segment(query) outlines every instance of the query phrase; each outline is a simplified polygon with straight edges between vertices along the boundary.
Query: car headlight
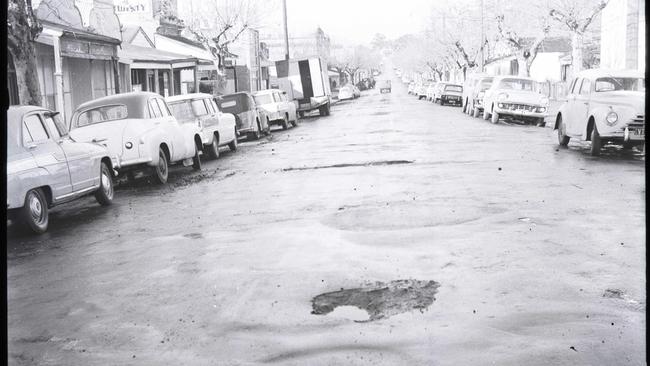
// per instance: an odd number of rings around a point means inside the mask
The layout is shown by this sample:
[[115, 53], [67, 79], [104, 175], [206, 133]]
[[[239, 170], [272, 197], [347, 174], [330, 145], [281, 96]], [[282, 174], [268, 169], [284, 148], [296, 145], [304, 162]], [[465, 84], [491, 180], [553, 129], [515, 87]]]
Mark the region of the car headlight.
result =
[[133, 146], [132, 142], [128, 141], [130, 142], [126, 142], [125, 145], [126, 149], [131, 149]]
[[504, 108], [504, 104], [502, 103], [498, 103], [498, 107], [500, 108]]
[[542, 113], [546, 112], [547, 108], [545, 107], [538, 107], [538, 112]]
[[610, 111], [607, 115], [606, 117], [606, 121], [608, 125], [615, 125], [618, 120], [618, 115], [614, 111]]
[[500, 93], [497, 98], [498, 101], [504, 101], [508, 98], [508, 94], [506, 93]]

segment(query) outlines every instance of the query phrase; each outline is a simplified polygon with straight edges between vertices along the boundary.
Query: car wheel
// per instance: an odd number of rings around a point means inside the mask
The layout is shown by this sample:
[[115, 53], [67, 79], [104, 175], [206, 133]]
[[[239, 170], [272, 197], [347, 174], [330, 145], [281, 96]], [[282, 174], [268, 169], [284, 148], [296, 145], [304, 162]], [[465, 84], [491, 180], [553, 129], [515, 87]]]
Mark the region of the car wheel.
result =
[[330, 103], [326, 104], [326, 109], [325, 107], [326, 115], [326, 116], [330, 116], [330, 104], [328, 104]]
[[99, 189], [95, 192], [94, 196], [100, 205], [107, 206], [111, 204], [114, 196], [114, 191], [112, 175], [110, 169], [106, 164], [102, 162], [101, 164], [100, 177], [100, 185]]
[[562, 117], [558, 115], [557, 128], [558, 138], [558, 142], [560, 146], [567, 146], [570, 140], [570, 137], [566, 135], [565, 128], [565, 127], [562, 121]]
[[304, 118], [305, 116], [305, 112], [303, 111], [299, 111], [298, 113], [300, 118]]
[[251, 140], [258, 140], [261, 136], [262, 130], [261, 132], [261, 127], [259, 123], [259, 121], [257, 121], [257, 128], [255, 131], [248, 134], [248, 139]]
[[206, 148], [207, 152], [207, 155], [212, 159], [216, 159], [220, 156], [219, 155], [218, 136], [215, 133], [212, 143]]
[[602, 142], [599, 133], [595, 124], [594, 125], [593, 130], [591, 136], [591, 145], [590, 152], [592, 156], [596, 156], [600, 155], [600, 151], [602, 146]]
[[499, 119], [499, 115], [498, 113], [493, 111], [491, 115], [491, 122], [494, 124], [498, 123]]
[[153, 167], [154, 173], [154, 177], [157, 183], [161, 184], [165, 184], [168, 179], [168, 163], [166, 155], [163, 149], [161, 147], [159, 150], [159, 160], [157, 166]]
[[281, 126], [283, 130], [287, 130], [288, 128], [288, 120], [286, 116], [282, 118]]
[[475, 118], [479, 118], [480, 111], [479, 108], [475, 107], [472, 110], [472, 116]]
[[48, 203], [45, 195], [41, 189], [37, 188], [38, 189], [33, 189], [27, 192], [25, 199], [24, 205], [20, 213], [20, 221], [24, 228], [34, 233], [39, 234], [43, 233], [47, 230], [49, 222], [49, 218]]
[[237, 149], [238, 144], [237, 139], [235, 134], [235, 138], [228, 144], [229, 149], [233, 152], [235, 152]]
[[292, 128], [293, 127], [297, 127], [298, 123], [297, 117], [294, 121], [291, 121]]
[[192, 166], [194, 170], [200, 171], [202, 168], [201, 159], [200, 161], [200, 156], [199, 152], [201, 151], [200, 145], [197, 145], [195, 149], [195, 154], [193, 158], [192, 159], [193, 163]]

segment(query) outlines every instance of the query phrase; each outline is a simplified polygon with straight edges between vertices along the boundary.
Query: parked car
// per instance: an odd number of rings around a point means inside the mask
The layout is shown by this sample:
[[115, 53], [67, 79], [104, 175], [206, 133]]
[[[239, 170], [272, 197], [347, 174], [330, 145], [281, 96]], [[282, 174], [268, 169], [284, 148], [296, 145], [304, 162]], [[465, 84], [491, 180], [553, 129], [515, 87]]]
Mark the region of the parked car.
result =
[[462, 98], [463, 88], [460, 84], [445, 84], [444, 88], [441, 88], [438, 98], [440, 105], [450, 104], [460, 106], [462, 102]]
[[189, 94], [167, 97], [166, 101], [176, 119], [181, 125], [190, 124], [198, 126], [200, 133], [200, 145], [204, 154], [213, 159], [219, 158], [219, 148], [223, 146], [228, 146], [232, 152], [237, 150], [237, 135], [235, 117], [229, 113], [222, 113], [213, 99], [212, 95], [203, 93]]
[[297, 126], [297, 119], [296, 106], [293, 102], [288, 100], [285, 93], [277, 89], [269, 89], [267, 90], [258, 91], [252, 94], [257, 106], [260, 108], [266, 119], [266, 123], [270, 126], [275, 125], [279, 125], [286, 131], [290, 122], [293, 127]]
[[448, 83], [449, 82], [438, 82], [433, 90], [432, 95], [432, 102], [436, 103], [440, 101], [440, 97], [444, 88]]
[[340, 100], [347, 100], [354, 99], [354, 93], [353, 88], [351, 84], [349, 84], [344, 86], [339, 89], [338, 98]]
[[483, 98], [486, 90], [489, 89], [492, 84], [494, 77], [487, 76], [479, 79], [473, 89], [468, 95], [470, 99], [468, 108], [467, 108], [469, 112], [473, 117], [478, 118], [483, 112]]
[[471, 107], [473, 99], [471, 95], [474, 91], [475, 86], [477, 85], [482, 78], [487, 77], [486, 73], [473, 73], [468, 75], [467, 76], [465, 82], [463, 83], [462, 104], [462, 111], [468, 114], [472, 114]]
[[247, 92], [239, 92], [237, 93], [220, 96], [215, 99], [221, 111], [225, 113], [229, 113], [234, 115], [237, 128], [237, 132], [239, 136], [246, 135], [249, 140], [256, 140], [260, 138], [262, 134], [270, 134], [270, 128], [265, 117], [257, 106], [253, 96]]
[[567, 98], [558, 111], [554, 127], [558, 132], [558, 141], [561, 146], [566, 146], [572, 137], [584, 141], [591, 141], [591, 155], [598, 155], [603, 145], [607, 143], [621, 144], [625, 148], [630, 148], [636, 145], [645, 145], [645, 81], [643, 72], [634, 70], [616, 70], [593, 69], [583, 71], [577, 74], [570, 85]]
[[528, 77], [508, 76], [496, 76], [493, 80], [491, 87], [487, 89], [483, 98], [483, 117], [486, 121], [491, 118], [491, 123], [496, 123], [502, 118], [516, 119], [529, 123], [534, 123], [541, 127], [545, 125], [544, 118], [548, 115], [549, 99], [541, 93], [541, 87], [539, 83]]
[[110, 205], [114, 195], [113, 180], [114, 172], [109, 150], [98, 143], [88, 143], [78, 142], [70, 138], [66, 126], [61, 121], [57, 112], [34, 106], [18, 106], [7, 109], [7, 213], [9, 219], [22, 225], [27, 229], [35, 233], [42, 233], [47, 230], [49, 223], [49, 208], [93, 193], [96, 199], [102, 206]]
[[192, 124], [180, 124], [173, 115], [162, 96], [151, 92], [132, 92], [103, 97], [81, 104], [75, 111], [71, 119], [71, 128], [70, 135], [74, 140], [82, 142], [101, 142], [107, 146], [113, 158], [113, 165], [120, 174], [131, 173], [136, 170], [151, 170], [154, 178], [159, 184], [167, 183], [169, 164], [180, 163], [191, 166], [198, 171], [202, 168], [199, 156], [202, 146], [199, 126]]
[[429, 85], [428, 83], [421, 83], [423, 84], [418, 84], [418, 85], [415, 91], [415, 94], [418, 98], [418, 100], [425, 99], [426, 97], [426, 92]]
[[383, 79], [385, 80], [380, 80], [379, 83], [380, 93], [385, 93], [383, 92], [391, 93], [392, 90], [391, 85], [391, 80], [389, 80]]
[[409, 95], [412, 94], [414, 94], [416, 86], [415, 82], [411, 81], [408, 85], [408, 90], [407, 90]]
[[427, 101], [431, 101], [433, 100], [434, 92], [437, 86], [438, 82], [434, 82], [427, 87], [426, 94], [426, 99]]

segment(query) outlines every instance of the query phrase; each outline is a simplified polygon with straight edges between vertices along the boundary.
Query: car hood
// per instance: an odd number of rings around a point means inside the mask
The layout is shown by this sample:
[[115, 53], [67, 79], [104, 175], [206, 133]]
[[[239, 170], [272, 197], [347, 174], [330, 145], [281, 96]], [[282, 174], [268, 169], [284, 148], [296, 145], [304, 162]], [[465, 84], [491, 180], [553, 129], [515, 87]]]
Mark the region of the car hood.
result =
[[592, 103], [598, 103], [606, 105], [614, 105], [630, 107], [635, 110], [637, 114], [644, 114], [645, 108], [645, 92], [635, 91], [622, 91], [599, 92], [592, 94], [590, 101]]

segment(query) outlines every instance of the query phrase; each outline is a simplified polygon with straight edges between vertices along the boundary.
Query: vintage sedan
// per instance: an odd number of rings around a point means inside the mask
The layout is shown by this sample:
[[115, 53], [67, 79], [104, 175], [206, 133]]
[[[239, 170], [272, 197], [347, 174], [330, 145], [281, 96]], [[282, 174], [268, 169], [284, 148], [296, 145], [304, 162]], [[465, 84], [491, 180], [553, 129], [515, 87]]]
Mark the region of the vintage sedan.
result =
[[462, 98], [463, 88], [461, 85], [455, 84], [446, 84], [440, 91], [438, 98], [440, 105], [450, 104], [460, 106], [462, 102]]
[[516, 76], [496, 76], [493, 80], [491, 87], [486, 90], [483, 99], [483, 118], [486, 120], [491, 119], [491, 123], [498, 123], [500, 118], [514, 119], [523, 121], [527, 123], [532, 123], [542, 127], [545, 125], [544, 118], [548, 116], [549, 98], [541, 93], [541, 85], [531, 78]]
[[567, 100], [560, 108], [557, 114], [554, 127], [558, 132], [558, 141], [561, 146], [566, 146], [572, 137], [584, 141], [591, 141], [591, 155], [598, 155], [603, 145], [607, 143], [621, 144], [625, 148], [630, 148], [636, 145], [645, 145], [645, 81], [643, 72], [631, 70], [616, 70], [592, 69], [579, 72], [570, 85]]
[[355, 98], [355, 95], [353, 87], [351, 84], [347, 84], [339, 89], [338, 98], [340, 101], [345, 100], [350, 100]]
[[107, 146], [113, 158], [113, 164], [120, 174], [126, 173], [130, 178], [134, 170], [150, 170], [158, 183], [163, 184], [167, 182], [169, 164], [178, 163], [201, 170], [201, 162], [199, 156], [202, 146], [200, 130], [197, 125], [180, 124], [172, 114], [162, 96], [149, 92], [131, 92], [99, 98], [80, 105], [75, 111], [71, 119], [71, 137], [77, 141], [90, 142], [100, 142]]
[[253, 93], [254, 99], [258, 107], [265, 116], [267, 125], [280, 125], [284, 131], [288, 128], [289, 122], [293, 127], [297, 126], [297, 109], [295, 104], [293, 101], [289, 101], [285, 92], [277, 89], [268, 89]]
[[439, 82], [437, 83], [436, 83], [435, 87], [432, 92], [431, 99], [432, 102], [436, 103], [440, 101], [440, 97], [442, 92], [447, 84], [450, 84], [447, 82]]
[[429, 87], [429, 83], [421, 83], [420, 85], [419, 83], [415, 89], [415, 94], [418, 98], [418, 100], [425, 99], [426, 97], [427, 88]]
[[463, 85], [462, 102], [462, 109], [464, 113], [471, 115], [472, 95], [474, 89], [481, 79], [487, 76], [486, 74], [482, 73], [472, 73], [467, 76]]
[[485, 91], [491, 87], [494, 78], [490, 76], [486, 76], [479, 79], [472, 90], [467, 94], [470, 99], [468, 108], [468, 113], [477, 119], [483, 112], [483, 98], [485, 94]]
[[7, 115], [7, 210], [9, 219], [18, 223], [34, 233], [42, 233], [47, 230], [49, 222], [49, 208], [92, 193], [101, 205], [110, 205], [114, 196], [113, 181], [114, 170], [109, 151], [106, 147], [99, 144], [78, 142], [69, 137], [67, 129], [60, 119], [58, 113], [37, 106], [20, 106], [8, 108]]
[[223, 146], [228, 146], [232, 152], [237, 150], [237, 135], [235, 117], [229, 113], [222, 113], [213, 99], [212, 95], [203, 93], [189, 94], [167, 97], [166, 100], [175, 118], [181, 125], [188, 124], [196, 125], [200, 130], [200, 135], [202, 150], [210, 158], [215, 159], [219, 157], [219, 148]]
[[434, 92], [439, 82], [435, 82], [431, 84], [430, 84], [427, 89], [426, 92], [426, 100], [429, 101], [433, 101]]
[[258, 109], [255, 101], [252, 95], [247, 92], [240, 92], [236, 93], [220, 96], [215, 99], [221, 111], [225, 113], [234, 114], [237, 127], [237, 132], [239, 136], [246, 135], [249, 140], [258, 140], [262, 134], [269, 134], [270, 130], [265, 117]]

